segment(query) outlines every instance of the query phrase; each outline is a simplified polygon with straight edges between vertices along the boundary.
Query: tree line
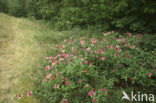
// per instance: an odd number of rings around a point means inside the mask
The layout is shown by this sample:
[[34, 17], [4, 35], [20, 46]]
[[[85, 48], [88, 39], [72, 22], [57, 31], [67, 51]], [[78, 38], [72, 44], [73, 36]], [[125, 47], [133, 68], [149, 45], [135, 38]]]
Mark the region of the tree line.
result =
[[38, 19], [42, 19], [47, 21], [56, 25], [60, 28], [64, 29], [70, 26], [74, 27], [75, 26], [86, 27], [91, 26], [105, 30], [129, 31], [136, 32], [155, 32], [156, 22], [155, 16], [156, 12], [156, 3], [152, 0], [0, 0], [0, 12], [3, 12], [14, 16], [21, 17], [28, 17]]

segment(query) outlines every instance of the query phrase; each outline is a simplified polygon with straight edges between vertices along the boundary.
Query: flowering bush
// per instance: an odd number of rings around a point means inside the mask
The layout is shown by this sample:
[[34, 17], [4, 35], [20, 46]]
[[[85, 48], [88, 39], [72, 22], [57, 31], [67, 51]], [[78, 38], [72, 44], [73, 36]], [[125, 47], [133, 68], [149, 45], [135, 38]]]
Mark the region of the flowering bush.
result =
[[[52, 54], [45, 58], [47, 62], [45, 68], [41, 69], [42, 73], [36, 80], [37, 86], [34, 92], [33, 91], [34, 95], [38, 97], [43, 103], [89, 103], [93, 102], [104, 103], [110, 102], [112, 100], [109, 98], [115, 98], [113, 95], [118, 96], [118, 90], [121, 88], [125, 89], [129, 87], [134, 87], [132, 88], [139, 87], [144, 88], [155, 87], [156, 81], [154, 80], [156, 76], [156, 56], [149, 52], [143, 50], [139, 43], [143, 41], [142, 37], [145, 35], [140, 34], [134, 35], [130, 33], [126, 33], [125, 35], [120, 35], [116, 32], [108, 32], [101, 35], [96, 35], [92, 34], [85, 37], [78, 35], [77, 37], [64, 40], [65, 41], [58, 44], [54, 46]], [[117, 99], [121, 100], [120, 96], [116, 98]]]

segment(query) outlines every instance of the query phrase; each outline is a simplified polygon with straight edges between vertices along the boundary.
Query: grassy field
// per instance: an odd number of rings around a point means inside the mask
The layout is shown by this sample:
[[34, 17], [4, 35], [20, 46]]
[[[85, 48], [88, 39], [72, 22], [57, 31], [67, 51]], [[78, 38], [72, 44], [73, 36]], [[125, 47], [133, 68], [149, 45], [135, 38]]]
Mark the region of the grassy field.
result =
[[[31, 21], [26, 19], [20, 18], [16, 18], [8, 16], [4, 14], [0, 14], [0, 81], [0, 103], [16, 103], [18, 102], [17, 97], [17, 95], [21, 93], [25, 94], [30, 91], [35, 87], [32, 80], [33, 80], [33, 76], [32, 69], [33, 68], [39, 68], [40, 64], [40, 59], [44, 58], [45, 51], [44, 50], [41, 45], [45, 45], [43, 44], [39, 44], [34, 38], [43, 33], [43, 31], [48, 31], [48, 30], [45, 26], [40, 24], [39, 22]], [[22, 103], [36, 103], [37, 101], [34, 97], [30, 96], [25, 98]], [[41, 28], [43, 29], [45, 30], [41, 30]], [[36, 70], [37, 73], [37, 69]]]
[[[75, 32], [79, 32], [79, 30], [70, 31], [66, 31], [60, 32], [52, 30], [44, 23], [41, 21], [30, 20], [22, 18], [17, 18], [6, 15], [1, 13], [0, 16], [0, 81], [0, 103], [17, 103], [18, 101], [18, 97], [17, 99], [18, 94], [22, 94], [21, 93], [26, 95], [27, 92], [32, 91], [35, 86], [33, 82], [34, 78], [35, 78], [33, 73], [38, 73], [40, 72], [39, 68], [42, 66], [40, 64], [43, 59], [47, 53], [49, 49], [53, 48], [55, 44], [56, 43], [61, 42], [62, 39], [67, 38], [69, 37], [72, 32], [77, 33]], [[40, 102], [32, 96], [30, 97], [26, 97], [22, 99], [22, 103], [35, 103]]]
[[[122, 34], [113, 31], [109, 32], [102, 32], [97, 30], [74, 28], [72, 30], [60, 31], [55, 31], [55, 28], [54, 28], [42, 21], [32, 20], [21, 18], [16, 18], [0, 13], [0, 103], [61, 103], [59, 102], [68, 103], [84, 103], [84, 99], [86, 103], [94, 102], [101, 103], [107, 102], [108, 103], [121, 103], [122, 92], [124, 89], [126, 92], [135, 91], [141, 91], [145, 93], [151, 93], [155, 94], [155, 79], [156, 75], [155, 40], [155, 35], [141, 34], [133, 34], [129, 33]], [[32, 95], [27, 97], [27, 93], [32, 91]], [[18, 99], [18, 94], [22, 94], [22, 98]], [[132, 103], [131, 101], [126, 103]]]

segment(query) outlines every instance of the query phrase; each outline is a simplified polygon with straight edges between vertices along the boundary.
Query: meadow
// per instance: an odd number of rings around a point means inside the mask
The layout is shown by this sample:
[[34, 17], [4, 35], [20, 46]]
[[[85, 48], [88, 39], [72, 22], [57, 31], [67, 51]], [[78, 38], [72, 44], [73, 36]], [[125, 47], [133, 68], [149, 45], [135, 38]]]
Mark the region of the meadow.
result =
[[[28, 19], [24, 18], [18, 18], [6, 15], [1, 13], [0, 16], [0, 83], [0, 103], [95, 103], [132, 103], [136, 101], [121, 100], [123, 91], [129, 94], [132, 90], [136, 93], [151, 94], [156, 94], [156, 44], [156, 37], [154, 34], [146, 33], [116, 32], [118, 31], [101, 31], [91, 28], [86, 28], [84, 29], [77, 27], [67, 30], [57, 30], [41, 20]], [[147, 102], [155, 103], [156, 98], [147, 99]]]

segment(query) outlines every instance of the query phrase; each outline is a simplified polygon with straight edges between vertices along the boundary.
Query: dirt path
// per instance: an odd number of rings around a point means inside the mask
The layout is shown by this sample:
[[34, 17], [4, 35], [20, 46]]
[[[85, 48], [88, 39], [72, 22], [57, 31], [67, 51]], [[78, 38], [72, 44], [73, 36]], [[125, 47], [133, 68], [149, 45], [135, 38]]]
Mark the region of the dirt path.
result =
[[[39, 57], [43, 57], [42, 49], [39, 44], [35, 41], [34, 36], [37, 35], [37, 30], [39, 29], [38, 25], [30, 21], [24, 19], [10, 18], [11, 20], [8, 21], [9, 25], [7, 25], [11, 30], [9, 33], [13, 36], [12, 39], [7, 42], [7, 45], [6, 45], [1, 48], [0, 49], [0, 82], [0, 103], [18, 103], [17, 95], [20, 93], [22, 93], [24, 97], [24, 100], [23, 98], [22, 103], [37, 103], [37, 101], [33, 96], [27, 97], [26, 94], [27, 91], [31, 91], [33, 89], [34, 85], [32, 81], [34, 77], [32, 77], [32, 69], [35, 68], [39, 67]], [[0, 14], [0, 18], [5, 18], [5, 16], [5, 15]], [[7, 20], [6, 18], [6, 24], [9, 18], [9, 16]], [[2, 21], [4, 22], [5, 19]], [[32, 27], [32, 28], [30, 27], [31, 25]], [[1, 20], [0, 22], [1, 24]]]

